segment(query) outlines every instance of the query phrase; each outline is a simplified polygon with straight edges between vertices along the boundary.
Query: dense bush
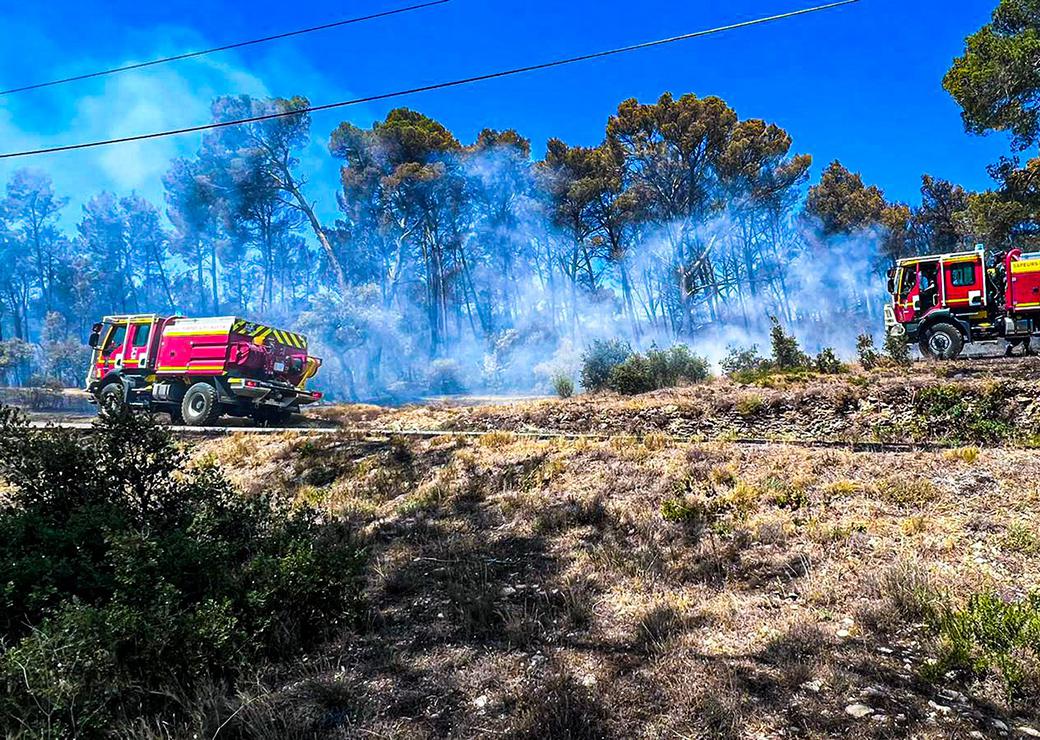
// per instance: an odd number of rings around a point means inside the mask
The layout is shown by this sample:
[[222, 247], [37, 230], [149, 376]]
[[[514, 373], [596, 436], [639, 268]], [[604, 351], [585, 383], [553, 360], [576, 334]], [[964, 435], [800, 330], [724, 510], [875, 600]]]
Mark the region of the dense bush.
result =
[[585, 391], [599, 391], [606, 388], [609, 380], [611, 371], [626, 360], [632, 355], [631, 346], [626, 342], [619, 340], [594, 340], [582, 356], [581, 383]]
[[232, 691], [239, 672], [254, 661], [286, 657], [313, 643], [356, 614], [361, 554], [341, 526], [321, 523], [311, 511], [293, 509], [266, 496], [243, 497], [235, 493], [217, 470], [204, 465], [194, 468], [164, 430], [149, 420], [126, 415], [102, 419], [89, 437], [56, 430], [33, 431], [17, 413], [0, 407], [0, 478], [12, 487], [0, 500], [0, 730], [46, 729], [48, 735], [92, 736], [134, 718], [183, 713], [201, 686], [221, 685]]
[[666, 351], [654, 348], [643, 354], [632, 354], [620, 364], [614, 366], [608, 375], [607, 388], [623, 395], [636, 395], [656, 390], [700, 382], [710, 377], [710, 368], [707, 360], [694, 354], [684, 345], [676, 345]]
[[633, 354], [623, 362], [611, 369], [608, 379], [607, 386], [610, 390], [623, 395], [636, 395], [656, 390], [652, 369], [650, 364], [642, 354]]

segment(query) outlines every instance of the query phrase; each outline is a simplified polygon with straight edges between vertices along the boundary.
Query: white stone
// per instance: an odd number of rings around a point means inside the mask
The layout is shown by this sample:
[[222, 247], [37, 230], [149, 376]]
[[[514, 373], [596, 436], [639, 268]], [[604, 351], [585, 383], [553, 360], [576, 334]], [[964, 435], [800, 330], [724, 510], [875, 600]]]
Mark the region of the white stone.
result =
[[846, 714], [858, 719], [872, 714], [875, 711], [870, 707], [863, 704], [856, 703], [848, 706], [845, 709]]

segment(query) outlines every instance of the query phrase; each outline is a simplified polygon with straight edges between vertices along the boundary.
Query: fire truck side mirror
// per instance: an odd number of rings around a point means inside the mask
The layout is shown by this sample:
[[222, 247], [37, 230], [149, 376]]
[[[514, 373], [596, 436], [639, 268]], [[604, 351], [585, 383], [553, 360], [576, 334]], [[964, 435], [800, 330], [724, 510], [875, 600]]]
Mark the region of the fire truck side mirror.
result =
[[100, 340], [100, 335], [103, 329], [103, 323], [97, 322], [92, 325], [91, 329], [91, 333], [88, 340], [88, 345], [92, 348], [97, 348]]

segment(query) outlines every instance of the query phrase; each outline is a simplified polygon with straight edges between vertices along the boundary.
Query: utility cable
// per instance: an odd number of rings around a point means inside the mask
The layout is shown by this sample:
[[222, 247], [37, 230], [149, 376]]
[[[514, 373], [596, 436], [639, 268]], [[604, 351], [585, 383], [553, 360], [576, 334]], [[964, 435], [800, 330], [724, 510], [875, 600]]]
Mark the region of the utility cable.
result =
[[0, 159], [9, 159], [135, 142], [286, 118], [413, 95], [529, 73], [671, 44], [720, 33], [778, 21], [853, 4], [860, 0], [843, 0], [831, 3], [672, 37], [503, 71], [338, 102], [281, 111], [250, 117], [157, 132], [82, 143], [0, 154]]
[[235, 49], [266, 43], [292, 37], [364, 22], [397, 15], [445, 4], [452, 0], [430, 0], [432, 1], [355, 18], [347, 19], [259, 38], [152, 60], [45, 82], [32, 84], [0, 91], [1, 96], [106, 76]]

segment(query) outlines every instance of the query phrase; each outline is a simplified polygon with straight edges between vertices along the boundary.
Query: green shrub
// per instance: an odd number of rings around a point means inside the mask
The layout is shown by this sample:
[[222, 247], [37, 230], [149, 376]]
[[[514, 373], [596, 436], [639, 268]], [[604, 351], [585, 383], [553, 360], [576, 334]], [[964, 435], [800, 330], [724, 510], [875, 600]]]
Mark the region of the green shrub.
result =
[[833, 349], [829, 348], [824, 348], [819, 353], [813, 363], [816, 370], [821, 373], [826, 374], [841, 374], [847, 372], [847, 368], [837, 357]]
[[770, 331], [773, 363], [779, 370], [788, 370], [808, 367], [811, 363], [809, 357], [800, 349], [797, 339], [785, 331], [779, 320], [775, 317], [770, 317], [772, 327]]
[[595, 340], [582, 356], [581, 385], [587, 391], [600, 391], [607, 387], [610, 376], [611, 370], [625, 361], [633, 353], [629, 343], [619, 340]]
[[645, 357], [639, 354], [633, 354], [623, 362], [613, 367], [609, 374], [607, 385], [609, 389], [623, 395], [636, 395], [652, 391], [657, 389], [651, 365]]
[[881, 358], [876, 349], [873, 337], [868, 333], [863, 333], [858, 336], [856, 346], [857, 352], [861, 366], [867, 370], [875, 369], [880, 364]]
[[652, 347], [646, 354], [646, 358], [657, 389], [673, 387], [686, 383], [694, 383], [706, 381], [710, 376], [710, 364], [708, 360], [691, 352], [685, 344], [677, 344], [667, 350], [660, 350]]
[[911, 362], [910, 348], [904, 336], [898, 336], [888, 333], [886, 336], [883, 346], [883, 351], [885, 358], [893, 364], [899, 366], [908, 366]]
[[553, 376], [552, 381], [552, 386], [554, 391], [560, 398], [565, 399], [570, 398], [574, 395], [575, 387], [574, 382], [569, 375], [560, 373]]
[[1008, 391], [995, 384], [978, 390], [950, 383], [922, 388], [915, 397], [915, 431], [917, 436], [964, 444], [995, 444], [1008, 441], [1015, 435], [1015, 427], [1011, 415], [1014, 409], [1009, 402]]
[[991, 592], [984, 592], [972, 596], [962, 609], [943, 609], [930, 620], [940, 639], [939, 661], [928, 669], [926, 676], [937, 680], [952, 670], [961, 670], [977, 676], [993, 674], [1000, 680], [1008, 700], [1011, 704], [1033, 705], [1040, 697], [1040, 593], [1017, 601], [1008, 601]]
[[750, 347], [728, 346], [726, 355], [720, 363], [722, 369], [728, 376], [736, 373], [757, 372], [762, 370], [770, 364], [759, 354], [757, 344]]
[[0, 716], [0, 729], [18, 730], [3, 723], [16, 716], [29, 727], [49, 727], [52, 735], [92, 736], [122, 721], [144, 721], [192, 700], [192, 691], [218, 683], [232, 693], [238, 673], [255, 660], [285, 658], [315, 643], [357, 613], [361, 554], [342, 525], [322, 523], [313, 511], [294, 509], [265, 495], [242, 497], [211, 467], [190, 468], [185, 453], [150, 419], [126, 415], [102, 418], [88, 437], [56, 430], [31, 430], [22, 416], [0, 407], [0, 477], [15, 487], [0, 508]]
[[[610, 365], [605, 382], [596, 389], [607, 388], [623, 395], [635, 395], [702, 381], [710, 377], [710, 364], [706, 359], [693, 353], [684, 345], [676, 345], [664, 351], [653, 347], [644, 354], [632, 353], [628, 344], [590, 350], [586, 355], [582, 375], [582, 383], [587, 389], [594, 388], [590, 383], [598, 383], [600, 368]], [[623, 353], [625, 358], [615, 362]]]

